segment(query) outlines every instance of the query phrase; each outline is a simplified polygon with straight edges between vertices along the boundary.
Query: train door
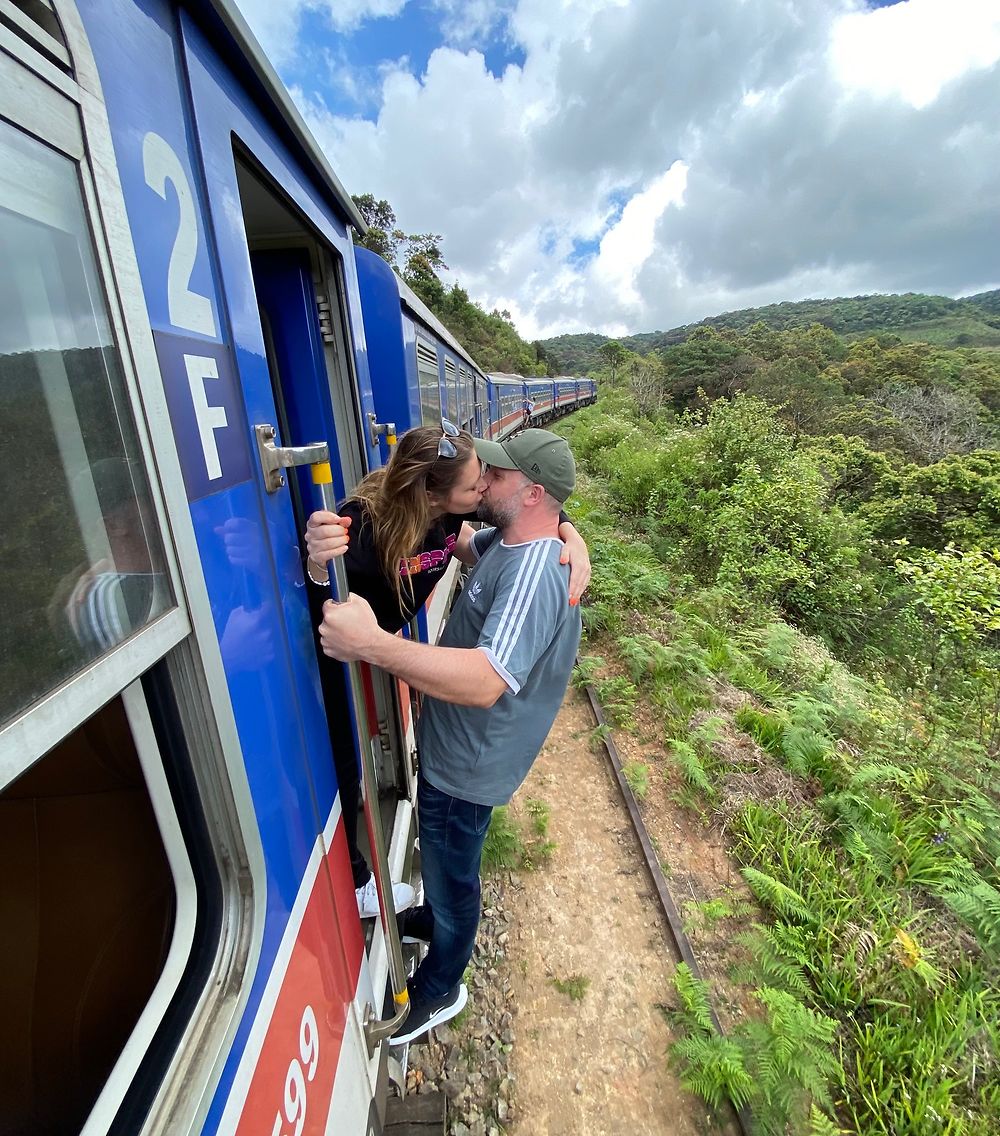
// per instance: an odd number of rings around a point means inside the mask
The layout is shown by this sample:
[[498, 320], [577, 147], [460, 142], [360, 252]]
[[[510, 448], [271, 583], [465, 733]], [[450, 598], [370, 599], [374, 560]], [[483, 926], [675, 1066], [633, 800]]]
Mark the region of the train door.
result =
[[41, 4], [5, 25], [0, 64], [0, 312], [0, 404], [5, 430], [0, 496], [5, 551], [0, 566], [0, 842], [0, 1104], [3, 1130], [21, 1133], [139, 1131], [171, 1066], [182, 1083], [172, 1102], [183, 1111], [204, 1091], [238, 1003], [237, 991], [251, 955], [252, 885], [260, 879], [260, 864], [238, 751], [222, 698], [223, 673], [174, 448], [161, 431], [167, 415], [140, 293], [106, 118], [92, 88], [80, 90], [75, 76], [93, 71], [86, 41], [71, 19], [69, 34]]
[[[306, 1009], [314, 1009], [322, 1051], [332, 1056], [331, 1081], [308, 1086], [308, 1106], [350, 1129], [385, 1070], [386, 1046], [376, 1050], [368, 1025], [382, 1017], [386, 982], [399, 950], [383, 934], [378, 920], [366, 922], [366, 942], [355, 905], [335, 768], [360, 758], [354, 749], [354, 723], [359, 719], [387, 790], [381, 842], [389, 847], [389, 874], [402, 879], [412, 844], [412, 805], [397, 789], [408, 782], [398, 771], [396, 738], [383, 747], [378, 686], [368, 711], [355, 716], [345, 698], [325, 703], [317, 665], [315, 627], [320, 612], [311, 606], [303, 569], [301, 533], [308, 513], [320, 503], [306, 469], [264, 472], [266, 444], [290, 448], [322, 439], [329, 444], [335, 495], [341, 497], [378, 458], [377, 439], [370, 434], [371, 395], [358, 380], [351, 328], [359, 335], [352, 302], [350, 242], [316, 204], [311, 183], [226, 85], [194, 27], [184, 27], [200, 149], [213, 190], [208, 202], [219, 251], [219, 269], [234, 336], [239, 384], [257, 454], [252, 463], [252, 491], [258, 502], [281, 626], [281, 665], [290, 683], [289, 723], [302, 733], [304, 765], [294, 775], [310, 799], [298, 820], [313, 826], [318, 876], [293, 875], [286, 881], [313, 922], [298, 924], [294, 909], [283, 923], [280, 946], [238, 1066], [227, 1071], [235, 1090], [225, 1085], [209, 1117], [226, 1131], [250, 1132], [258, 1109], [280, 1093], [287, 1069], [285, 1032]], [[301, 965], [297, 983], [278, 966], [287, 951]], [[285, 823], [281, 810], [267, 824]], [[357, 829], [362, 850], [366, 825]], [[354, 954], [358, 935], [363, 953]]]
[[[343, 315], [343, 275], [336, 256], [308, 230], [246, 161], [237, 161], [237, 175], [263, 333], [279, 437], [301, 445], [323, 434], [329, 441], [334, 457], [338, 499], [362, 479], [365, 455], [360, 451], [347, 330]], [[407, 751], [400, 729], [394, 684], [383, 674], [361, 666], [367, 713], [366, 734], [375, 762], [378, 784], [378, 804], [387, 845], [397, 825], [404, 826], [410, 810], [399, 802], [408, 800], [411, 777], [403, 756]], [[342, 667], [320, 658], [323, 693], [336, 760], [358, 760], [353, 751], [350, 698]], [[306, 517], [320, 504], [307, 469], [288, 472], [288, 485], [297, 533], [304, 531]], [[311, 619], [317, 623], [321, 617], [322, 591], [311, 588]], [[366, 839], [363, 816], [358, 823], [359, 840]], [[375, 924], [368, 922], [369, 944]]]
[[473, 389], [474, 411], [473, 430], [476, 435], [482, 437], [488, 437], [488, 410], [486, 400], [486, 384], [480, 372], [473, 372]]

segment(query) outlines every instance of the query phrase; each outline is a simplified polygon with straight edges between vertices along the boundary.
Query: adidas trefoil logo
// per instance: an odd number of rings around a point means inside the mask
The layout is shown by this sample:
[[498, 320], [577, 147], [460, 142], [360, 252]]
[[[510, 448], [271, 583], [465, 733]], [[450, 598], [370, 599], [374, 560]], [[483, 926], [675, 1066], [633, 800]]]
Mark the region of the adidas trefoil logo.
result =
[[481, 593], [482, 589], [482, 582], [477, 580], [471, 583], [468, 593], [469, 599], [472, 604], [476, 604]]

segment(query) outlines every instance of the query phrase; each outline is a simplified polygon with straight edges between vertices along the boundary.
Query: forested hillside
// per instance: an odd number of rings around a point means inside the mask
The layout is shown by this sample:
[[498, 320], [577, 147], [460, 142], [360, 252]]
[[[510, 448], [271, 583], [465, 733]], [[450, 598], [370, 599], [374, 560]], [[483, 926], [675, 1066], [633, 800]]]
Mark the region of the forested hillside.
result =
[[[744, 331], [759, 322], [774, 330], [805, 328], [816, 322], [849, 340], [879, 332], [892, 332], [905, 341], [929, 342], [946, 347], [1000, 348], [1000, 289], [959, 300], [915, 293], [787, 302], [726, 313], [662, 332], [648, 332], [620, 338], [621, 345], [641, 355], [683, 342], [699, 327]], [[585, 373], [602, 366], [597, 350], [609, 339], [596, 333], [559, 336], [542, 342], [543, 347], [566, 371]]]
[[995, 446], [1000, 428], [1000, 353], [961, 349], [947, 350], [927, 344], [901, 342], [896, 336], [882, 335], [849, 342], [821, 325], [777, 332], [758, 322], [745, 332], [700, 327], [683, 343], [644, 356], [628, 351], [617, 341], [607, 341], [599, 351], [605, 366], [598, 374], [610, 386], [629, 390], [644, 413], [667, 411], [680, 415], [701, 409], [718, 399], [731, 399], [743, 393], [763, 400], [795, 435], [838, 435], [857, 440], [891, 461], [936, 462], [949, 456]]

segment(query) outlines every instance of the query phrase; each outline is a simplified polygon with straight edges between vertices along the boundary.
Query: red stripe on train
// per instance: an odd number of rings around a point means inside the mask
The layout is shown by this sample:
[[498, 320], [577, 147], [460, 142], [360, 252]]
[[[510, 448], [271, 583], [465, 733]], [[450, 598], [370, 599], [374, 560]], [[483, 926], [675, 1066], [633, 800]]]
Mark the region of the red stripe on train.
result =
[[357, 985], [364, 947], [342, 821], [337, 826], [332, 846], [322, 862], [304, 912], [241, 1113], [236, 1136], [297, 1133], [301, 1136], [320, 1136], [324, 1131], [350, 1008]]

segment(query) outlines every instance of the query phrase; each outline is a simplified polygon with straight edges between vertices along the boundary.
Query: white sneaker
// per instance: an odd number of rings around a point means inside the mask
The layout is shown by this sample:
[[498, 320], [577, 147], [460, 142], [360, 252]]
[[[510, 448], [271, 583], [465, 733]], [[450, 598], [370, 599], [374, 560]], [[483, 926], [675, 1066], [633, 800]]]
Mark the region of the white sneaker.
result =
[[[379, 914], [379, 906], [377, 889], [374, 875], [371, 875], [364, 886], [356, 889], [356, 893], [359, 915], [361, 919], [376, 918]], [[400, 882], [393, 884], [393, 900], [395, 909], [397, 913], [406, 909], [413, 905], [415, 898], [415, 890], [408, 884]]]

